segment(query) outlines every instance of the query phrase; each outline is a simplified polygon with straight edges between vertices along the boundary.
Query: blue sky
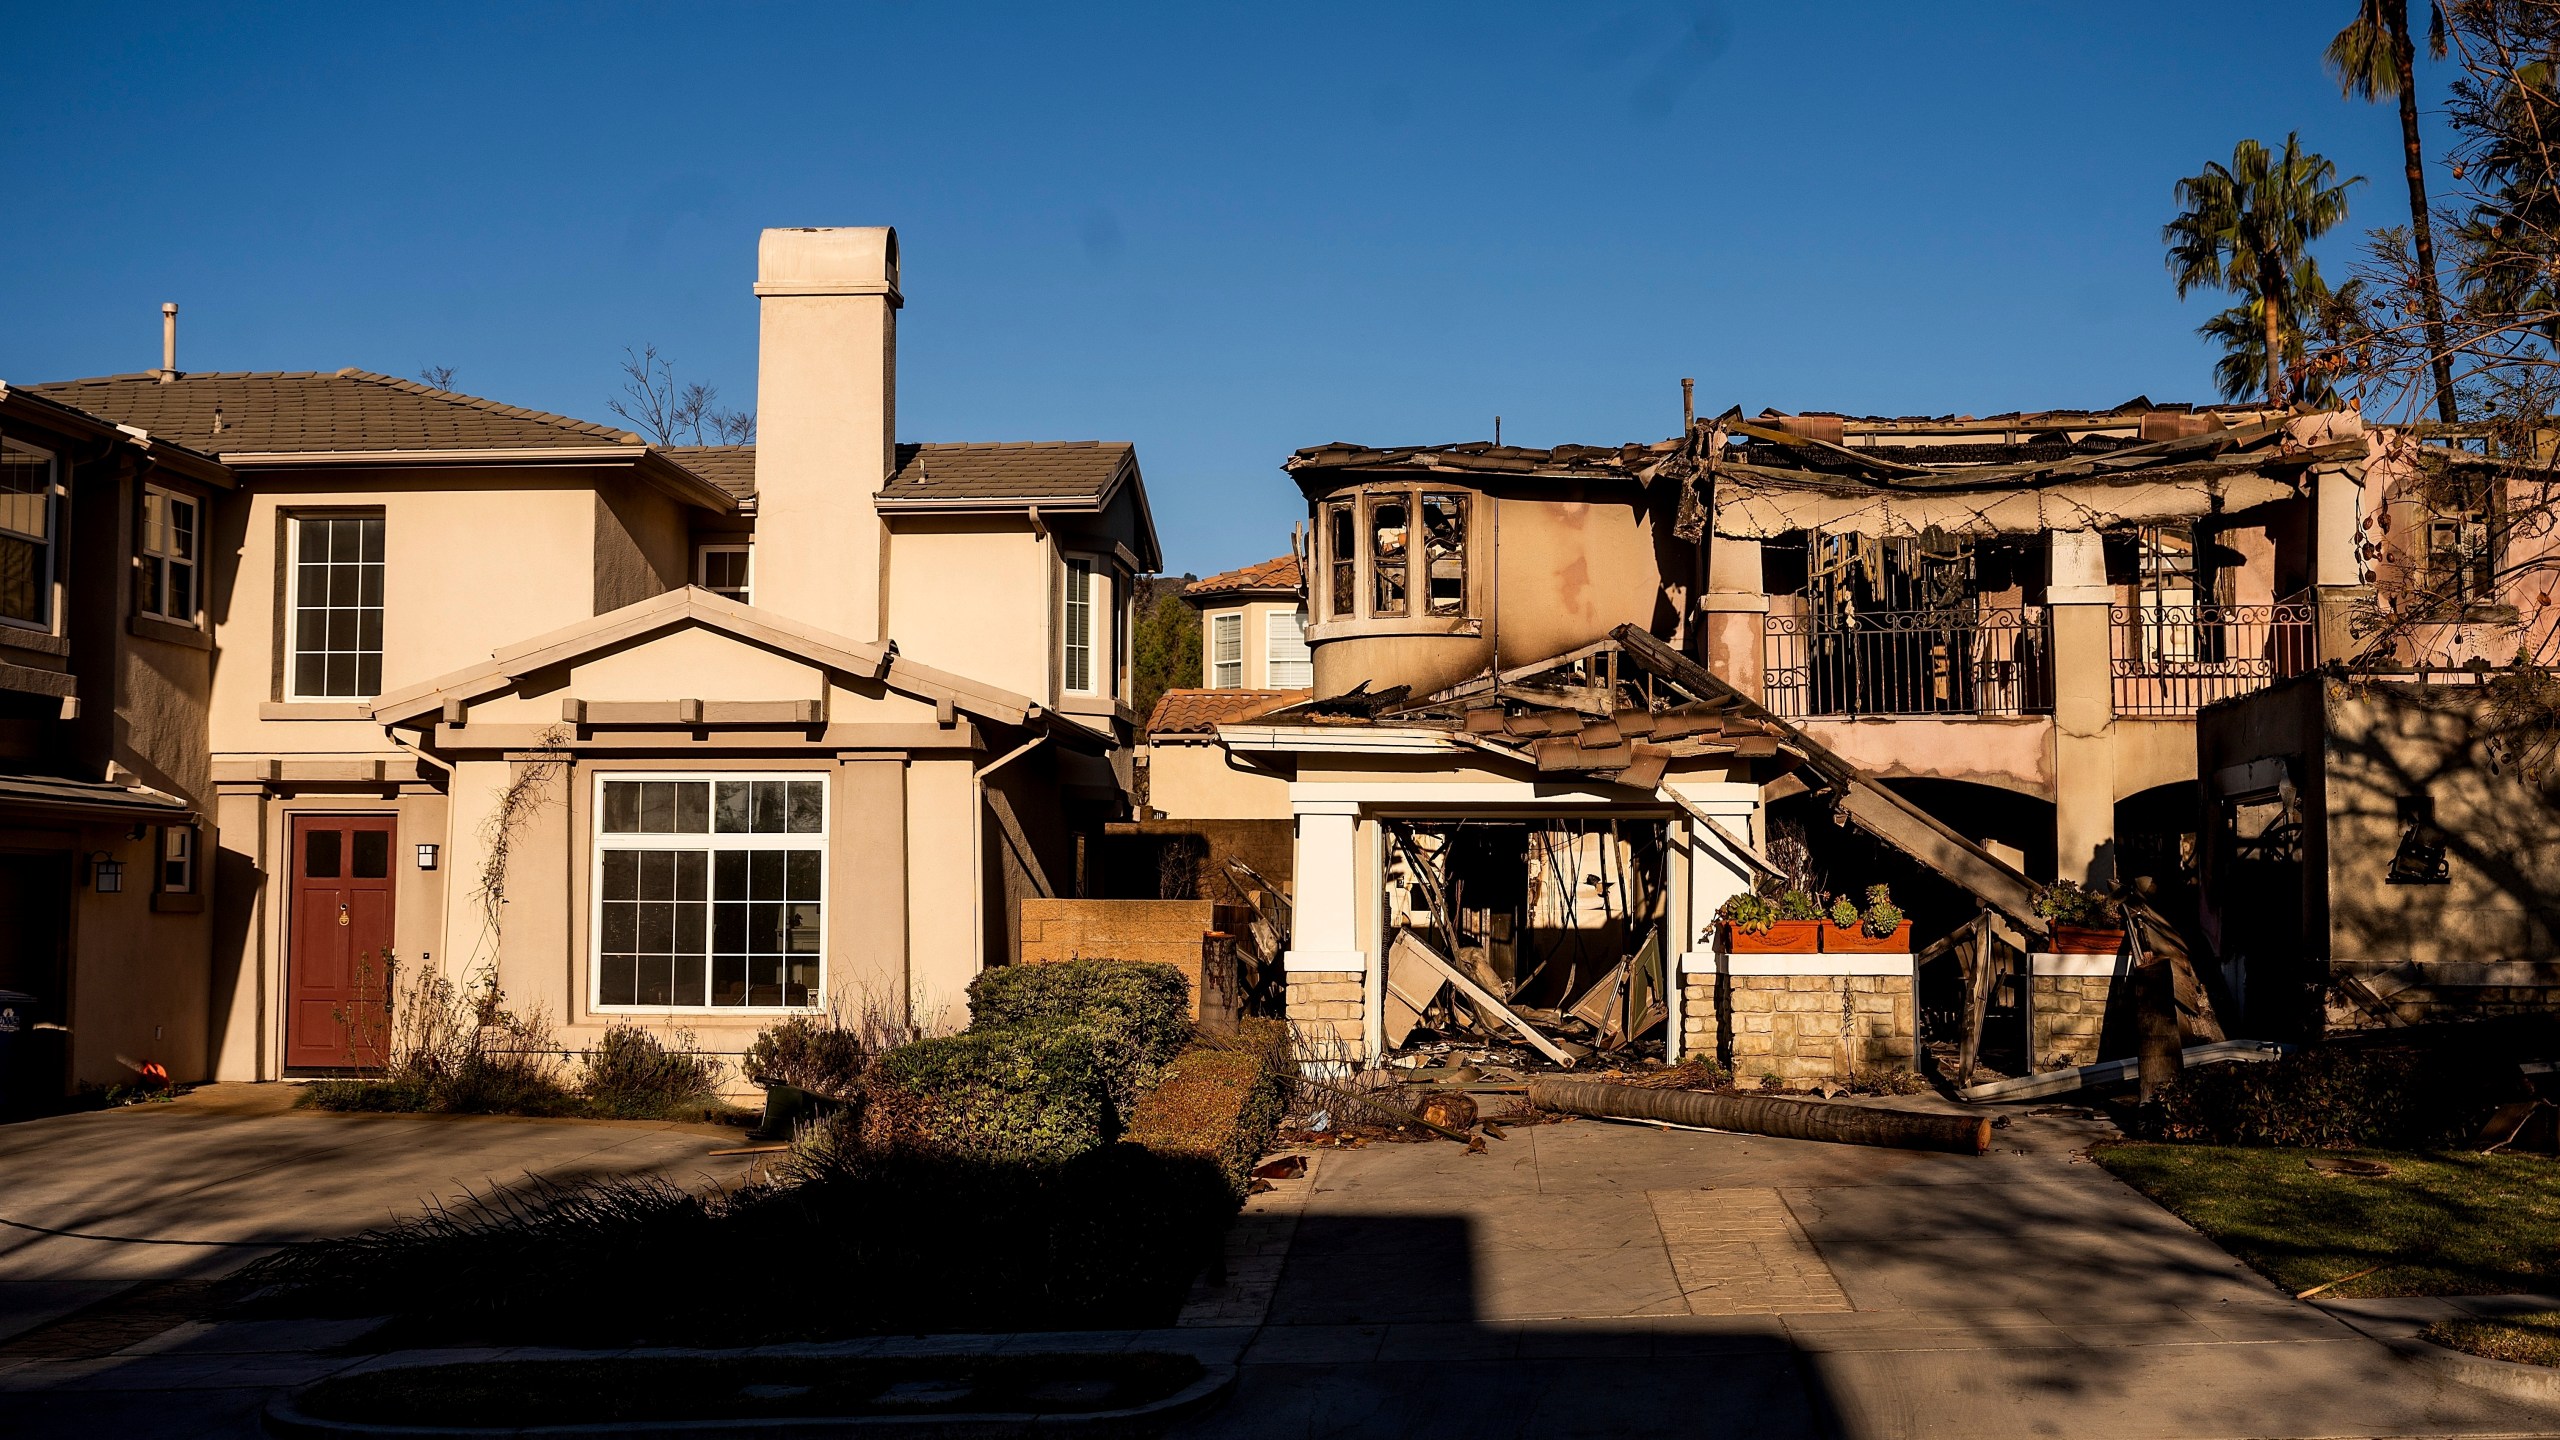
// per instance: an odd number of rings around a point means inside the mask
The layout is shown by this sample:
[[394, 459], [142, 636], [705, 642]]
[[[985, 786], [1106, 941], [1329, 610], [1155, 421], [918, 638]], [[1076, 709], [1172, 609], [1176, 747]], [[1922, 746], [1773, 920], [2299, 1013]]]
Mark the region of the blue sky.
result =
[[1300, 445], [1488, 438], [1538, 445], [1654, 440], [1677, 431], [1680, 376], [1697, 376], [1700, 406], [1929, 414], [2211, 397], [2202, 299], [2180, 304], [2160, 260], [2172, 183], [2246, 136], [2303, 140], [2359, 175], [2353, 227], [2405, 222], [2393, 112], [2340, 99], [2318, 56], [2352, 3], [2266, 5], [2235, 27], [2229, 5], [1077, 5], [13, 7], [11, 84], [0, 88], [0, 161], [10, 179], [0, 239], [0, 378], [20, 383], [156, 366], [160, 301], [179, 300], [187, 369], [455, 368], [459, 389], [588, 418], [606, 418], [623, 347], [651, 342], [733, 404], [753, 403], [755, 231], [770, 224], [896, 224], [905, 255], [900, 428], [904, 439], [1119, 438], [1138, 443], [1170, 569], [1206, 573], [1282, 552], [1300, 504], [1277, 465]]

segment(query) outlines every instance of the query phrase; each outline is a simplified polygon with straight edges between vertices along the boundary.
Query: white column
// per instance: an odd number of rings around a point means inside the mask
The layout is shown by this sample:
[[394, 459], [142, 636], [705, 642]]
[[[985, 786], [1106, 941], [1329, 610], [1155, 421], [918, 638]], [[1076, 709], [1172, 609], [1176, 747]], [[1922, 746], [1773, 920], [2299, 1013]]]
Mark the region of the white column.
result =
[[[1713, 929], [1717, 912], [1731, 896], [1751, 890], [1755, 871], [1726, 841], [1693, 819], [1689, 824], [1684, 902], [1672, 908], [1671, 964], [1668, 977], [1671, 997], [1666, 1035], [1666, 1059], [1684, 1059], [1686, 986], [1690, 973], [1714, 974]], [[1765, 842], [1755, 786], [1718, 784], [1711, 795], [1683, 788], [1684, 796], [1736, 834], [1759, 844]]]
[[1357, 804], [1348, 802], [1299, 802], [1293, 806], [1295, 827], [1295, 898], [1292, 919], [1292, 945], [1283, 958], [1287, 971], [1366, 971], [1369, 960], [1359, 941]]

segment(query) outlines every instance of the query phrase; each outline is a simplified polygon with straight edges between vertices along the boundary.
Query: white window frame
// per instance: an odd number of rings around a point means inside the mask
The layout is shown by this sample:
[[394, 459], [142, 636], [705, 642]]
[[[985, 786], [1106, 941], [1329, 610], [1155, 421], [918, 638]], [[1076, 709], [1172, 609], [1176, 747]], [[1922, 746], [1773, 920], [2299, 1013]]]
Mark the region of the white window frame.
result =
[[[198, 859], [196, 827], [191, 824], [162, 826], [156, 849], [153, 881], [155, 891], [160, 894], [191, 895], [197, 892]], [[169, 884], [168, 875], [172, 863], [182, 867], [183, 883]]]
[[388, 583], [387, 518], [379, 512], [290, 514], [286, 528], [284, 563], [289, 569], [282, 641], [284, 648], [283, 694], [290, 702], [342, 703], [374, 699], [380, 694], [379, 678], [373, 692], [347, 695], [304, 693], [298, 685], [300, 616], [303, 609], [301, 590], [303, 567], [300, 554], [303, 526], [314, 521], [373, 520], [383, 524], [384, 543], [382, 612], [385, 632], [376, 656], [387, 662]]
[[[1208, 689], [1242, 689], [1245, 683], [1243, 631], [1243, 611], [1212, 612], [1208, 617], [1207, 655]], [[1222, 678], [1221, 672], [1231, 668], [1233, 679]]]
[[[195, 496], [161, 486], [145, 484], [140, 539], [136, 546], [137, 563], [151, 572], [153, 582], [149, 589], [158, 597], [157, 608], [137, 602], [137, 611], [146, 617], [191, 628], [200, 628], [203, 611], [202, 564], [205, 543], [203, 502]], [[184, 614], [167, 608], [171, 573], [180, 567], [188, 572], [189, 600]], [[182, 506], [192, 517], [190, 533], [194, 554], [176, 554], [174, 511]], [[155, 548], [151, 517], [155, 501], [169, 519], [160, 529], [173, 540], [166, 548]]]
[[752, 545], [745, 543], [700, 544], [696, 549], [694, 583], [702, 588], [717, 590], [724, 587], [714, 587], [709, 582], [709, 557], [715, 554], [734, 554], [744, 557], [746, 564], [746, 581], [740, 603], [753, 604], [754, 577]]
[[[834, 817], [831, 773], [824, 770], [711, 770], [705, 771], [599, 770], [589, 793], [590, 812], [585, 828], [590, 851], [587, 942], [584, 947], [588, 972], [584, 995], [591, 1013], [622, 1014], [732, 1016], [808, 1014], [825, 1010], [832, 968], [829, 932], [834, 916], [831, 882]], [[716, 898], [717, 860], [706, 864], [704, 952], [706, 1002], [699, 1005], [608, 1005], [602, 1001], [605, 861], [608, 850], [737, 851], [808, 849], [813, 838], [820, 854], [817, 974], [807, 1006], [716, 1005], [709, 1001]], [[818, 781], [821, 800], [820, 831], [785, 834], [635, 834], [605, 835], [605, 786], [611, 782]]]
[[[1305, 638], [1304, 616], [1295, 609], [1280, 609], [1276, 607], [1265, 611], [1265, 679], [1267, 688], [1278, 690], [1312, 688], [1312, 654]], [[1283, 664], [1304, 667], [1304, 677], [1293, 683], [1284, 683], [1279, 669]], [[1279, 653], [1284, 637], [1294, 643], [1294, 653], [1285, 657]]]
[[[1105, 606], [1096, 604], [1095, 589], [1098, 582], [1107, 582], [1107, 569], [1088, 556], [1065, 556], [1059, 631], [1059, 674], [1062, 691], [1080, 695], [1104, 695], [1097, 661], [1108, 654], [1097, 632]], [[1081, 641], [1076, 638], [1074, 622], [1081, 610], [1085, 633]], [[1081, 659], [1083, 671], [1082, 683], [1078, 683], [1075, 672], [1077, 660]]]
[[42, 547], [43, 562], [38, 584], [43, 614], [33, 621], [0, 615], [0, 627], [50, 634], [56, 630], [60, 610], [57, 580], [60, 563], [60, 532], [64, 507], [60, 456], [53, 450], [10, 437], [1, 437], [11, 449], [44, 457], [46, 477], [43, 492], [43, 536], [0, 527], [0, 535]]

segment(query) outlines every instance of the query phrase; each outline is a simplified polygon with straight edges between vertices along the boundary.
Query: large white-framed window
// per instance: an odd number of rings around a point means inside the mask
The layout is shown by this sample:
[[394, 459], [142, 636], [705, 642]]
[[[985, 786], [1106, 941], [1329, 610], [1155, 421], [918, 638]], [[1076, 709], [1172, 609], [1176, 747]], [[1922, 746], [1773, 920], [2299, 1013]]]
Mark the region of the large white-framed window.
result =
[[57, 460], [52, 452], [0, 436], [0, 625], [47, 631], [52, 629], [56, 540], [59, 521]]
[[1243, 615], [1239, 612], [1212, 613], [1208, 618], [1209, 634], [1209, 688], [1241, 688], [1244, 683], [1243, 648]]
[[825, 1000], [825, 922], [829, 808], [824, 772], [604, 773], [596, 779], [590, 1001], [597, 1010], [780, 1011], [812, 1008]]
[[1266, 612], [1266, 674], [1268, 687], [1274, 689], [1302, 689], [1312, 687], [1311, 653], [1305, 639], [1302, 613], [1275, 609]]
[[751, 546], [744, 544], [706, 544], [697, 549], [696, 585], [743, 604], [752, 604], [751, 567]]
[[1096, 693], [1096, 641], [1095, 568], [1090, 560], [1071, 557], [1065, 561], [1061, 633], [1061, 682], [1064, 690], [1081, 693]]
[[138, 561], [139, 573], [138, 609], [146, 616], [190, 627], [197, 625], [200, 590], [198, 582], [203, 507], [197, 499], [156, 486], [144, 486]]
[[379, 694], [383, 648], [384, 594], [384, 518], [377, 515], [299, 515], [290, 518], [291, 576], [285, 697], [292, 700], [367, 699]]

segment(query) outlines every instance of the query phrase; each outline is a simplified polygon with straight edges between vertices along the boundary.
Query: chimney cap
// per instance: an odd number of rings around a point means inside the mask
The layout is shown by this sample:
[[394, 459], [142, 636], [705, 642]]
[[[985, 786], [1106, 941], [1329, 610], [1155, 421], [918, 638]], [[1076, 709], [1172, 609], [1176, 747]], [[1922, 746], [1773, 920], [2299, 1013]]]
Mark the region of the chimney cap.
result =
[[786, 227], [765, 229], [760, 236], [758, 278], [754, 289], [757, 296], [882, 295], [895, 307], [901, 306], [898, 241], [894, 227]]

